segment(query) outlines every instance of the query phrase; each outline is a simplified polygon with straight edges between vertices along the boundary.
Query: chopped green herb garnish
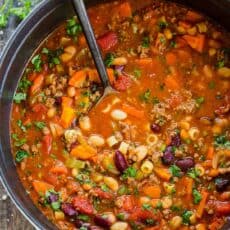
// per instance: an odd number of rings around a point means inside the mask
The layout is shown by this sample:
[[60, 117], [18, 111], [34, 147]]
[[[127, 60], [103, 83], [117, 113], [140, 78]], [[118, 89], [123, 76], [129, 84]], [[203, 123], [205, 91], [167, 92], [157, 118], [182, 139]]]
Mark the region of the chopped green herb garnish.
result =
[[120, 187], [117, 193], [121, 196], [122, 195], [130, 194], [130, 192], [127, 186], [124, 185], [120, 186]]
[[22, 93], [20, 92], [15, 94], [13, 99], [16, 104], [20, 104], [21, 102], [26, 100], [27, 96], [27, 94], [26, 93]]
[[105, 58], [104, 62], [107, 67], [110, 67], [112, 65], [115, 58], [115, 55], [112, 53], [107, 53], [105, 57]]
[[78, 219], [84, 221], [84, 222], [88, 222], [90, 220], [89, 216], [83, 214], [79, 214], [78, 217]]
[[187, 173], [188, 176], [195, 180], [197, 180], [197, 177], [201, 176], [199, 175], [199, 171], [197, 169], [193, 168], [189, 169], [189, 171]]
[[26, 126], [24, 126], [21, 120], [17, 120], [17, 124], [20, 129], [24, 132], [26, 132]]
[[45, 122], [41, 122], [37, 121], [39, 122], [34, 122], [35, 127], [38, 129], [42, 129], [46, 127], [46, 126]]
[[137, 174], [137, 170], [134, 168], [130, 166], [130, 167], [127, 168], [123, 173], [122, 178], [124, 179], [128, 179], [126, 178], [131, 177], [135, 178]]
[[110, 190], [106, 184], [102, 184], [101, 187], [101, 189], [105, 192], [109, 192]]
[[121, 221], [125, 220], [125, 214], [123, 213], [118, 213], [116, 217], [120, 220], [123, 220]]
[[158, 98], [154, 96], [152, 100], [154, 105], [156, 104], [160, 104], [158, 103], [160, 102]]
[[195, 99], [196, 102], [196, 106], [199, 107], [205, 102], [205, 98], [203, 97], [199, 97]]
[[182, 216], [182, 220], [185, 225], [189, 225], [190, 223], [190, 217], [194, 214], [192, 213], [194, 212], [190, 211], [187, 210], [183, 212]]
[[31, 85], [32, 83], [25, 77], [23, 77], [20, 81], [18, 87], [19, 90], [23, 92], [26, 92]]
[[229, 141], [225, 135], [218, 135], [220, 136], [216, 136], [214, 140], [214, 146], [219, 148], [226, 149], [230, 149], [230, 139]]
[[32, 58], [31, 63], [33, 64], [34, 68], [34, 69], [36, 72], [40, 72], [41, 70], [42, 62], [40, 54], [38, 54]]
[[154, 219], [149, 218], [145, 220], [145, 223], [150, 226], [154, 225], [156, 223]]
[[140, 95], [139, 94], [139, 98], [142, 102], [146, 103], [149, 103], [150, 102], [151, 94], [151, 90], [149, 89], [148, 88], [145, 92]]
[[170, 47], [175, 48], [176, 48], [177, 44], [176, 45], [176, 41], [171, 41], [170, 43]]
[[23, 150], [18, 150], [16, 153], [15, 161], [18, 163], [22, 162], [21, 161], [29, 156], [29, 153], [27, 151]]
[[149, 48], [150, 44], [150, 38], [148, 36], [144, 36], [146, 37], [143, 37], [142, 42], [142, 47], [147, 48]]
[[42, 51], [42, 53], [47, 55], [49, 66], [51, 68], [55, 65], [59, 65], [61, 63], [59, 57], [63, 52], [63, 49], [60, 48], [55, 50], [50, 50], [46, 48], [43, 48]]
[[202, 198], [202, 196], [200, 192], [198, 190], [194, 189], [193, 188], [193, 192], [192, 190], [194, 204], [199, 204]]
[[51, 204], [51, 208], [55, 211], [60, 209], [61, 204], [60, 201], [55, 201], [57, 202], [52, 202]]
[[74, 37], [79, 35], [82, 31], [81, 25], [77, 22], [75, 18], [74, 17], [71, 19], [67, 20], [67, 22], [66, 31], [67, 35]]
[[217, 69], [218, 68], [221, 68], [225, 66], [225, 61], [223, 60], [219, 60], [216, 64]]
[[181, 175], [181, 170], [178, 166], [174, 165], [171, 165], [169, 168], [169, 170], [174, 177], [180, 177]]
[[165, 21], [160, 21], [159, 20], [158, 25], [160, 29], [166, 29], [164, 28], [168, 27], [168, 23]]
[[174, 205], [172, 205], [170, 209], [174, 212], [180, 212], [181, 211], [181, 207]]
[[143, 209], [146, 210], [151, 210], [152, 208], [151, 204], [144, 203], [142, 206]]
[[141, 76], [141, 70], [136, 68], [135, 70], [134, 68], [134, 75], [136, 79], [139, 79]]
[[211, 82], [210, 81], [208, 85], [209, 89], [214, 89], [215, 87], [215, 83], [216, 82], [212, 81]]

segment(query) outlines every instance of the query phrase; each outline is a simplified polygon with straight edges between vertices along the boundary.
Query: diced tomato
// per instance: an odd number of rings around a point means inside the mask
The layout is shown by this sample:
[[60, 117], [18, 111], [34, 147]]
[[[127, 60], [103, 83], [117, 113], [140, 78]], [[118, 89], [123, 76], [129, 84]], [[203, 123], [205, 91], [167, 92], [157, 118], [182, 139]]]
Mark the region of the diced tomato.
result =
[[131, 85], [132, 84], [131, 80], [128, 76], [122, 75], [120, 75], [117, 80], [116, 80], [114, 84], [114, 88], [118, 90], [119, 91], [124, 91], [128, 89]]
[[72, 203], [75, 208], [82, 213], [87, 214], [93, 214], [94, 210], [93, 206], [89, 201], [89, 200], [85, 198], [80, 196], [77, 196], [73, 198]]
[[116, 33], [112, 32], [109, 32], [105, 34], [98, 38], [97, 41], [102, 50], [107, 51], [114, 47], [118, 42], [118, 38]]
[[55, 165], [49, 170], [51, 173], [58, 174], [66, 174], [68, 173], [68, 169], [67, 168], [64, 164], [63, 162], [56, 160]]
[[38, 113], [43, 113], [43, 114], [47, 112], [47, 107], [44, 105], [40, 103], [38, 104], [33, 105], [32, 110], [33, 112]]
[[93, 194], [96, 194], [94, 195], [100, 197], [98, 198], [106, 199], [110, 199], [114, 196], [112, 194], [108, 192], [104, 192], [103, 190], [99, 188], [95, 188], [94, 190], [93, 188]]
[[157, 216], [157, 214], [155, 214], [152, 212], [148, 210], [144, 210], [141, 208], [136, 208], [136, 210], [135, 208], [129, 217], [129, 220], [136, 221], [145, 222], [146, 219], [152, 219], [156, 220], [160, 217]]
[[45, 180], [45, 181], [53, 185], [53, 186], [57, 186], [59, 182], [58, 179], [58, 175], [52, 173], [48, 173], [47, 175], [46, 173]]
[[49, 133], [48, 135], [45, 135], [42, 139], [42, 153], [47, 154], [45, 155], [49, 155], [52, 147], [52, 137]]
[[217, 203], [216, 201], [216, 211], [215, 213], [219, 216], [225, 216], [230, 215], [230, 202], [222, 202], [218, 201]]
[[129, 195], [124, 195], [121, 197], [120, 198], [122, 201], [122, 209], [124, 209], [126, 211], [132, 211], [134, 209], [135, 205], [135, 201], [133, 196]]

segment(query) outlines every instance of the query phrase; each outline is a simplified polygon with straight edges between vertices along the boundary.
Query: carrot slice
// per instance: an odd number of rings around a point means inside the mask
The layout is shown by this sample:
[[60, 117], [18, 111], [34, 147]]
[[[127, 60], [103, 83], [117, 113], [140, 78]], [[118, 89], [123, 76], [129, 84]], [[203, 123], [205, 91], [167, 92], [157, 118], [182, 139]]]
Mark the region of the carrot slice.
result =
[[68, 128], [71, 124], [76, 116], [76, 113], [74, 109], [70, 107], [64, 107], [62, 111], [61, 118], [61, 124], [64, 128]]
[[122, 107], [123, 110], [130, 115], [137, 118], [143, 118], [144, 116], [144, 111], [142, 110], [140, 110], [134, 107], [127, 104], [123, 104]]
[[205, 35], [200, 34], [196, 36], [186, 35], [184, 35], [183, 38], [188, 44], [190, 47], [201, 53], [203, 52], [205, 43]]
[[167, 88], [170, 89], [175, 90], [179, 90], [180, 88], [180, 84], [176, 76], [172, 75], [168, 75], [165, 79], [164, 82]]
[[73, 99], [69, 97], [63, 96], [62, 99], [62, 108], [67, 107], [71, 107], [73, 102]]
[[72, 76], [69, 81], [69, 85], [73, 86], [77, 88], [79, 88], [83, 87], [83, 85], [85, 81], [87, 76], [87, 72], [85, 70], [82, 70], [75, 72]]
[[187, 198], [190, 200], [191, 198], [192, 193], [193, 189], [193, 183], [194, 183], [192, 178], [186, 177], [184, 179], [184, 185], [186, 193]]
[[43, 195], [49, 190], [53, 189], [55, 187], [52, 185], [42, 181], [34, 180], [32, 183], [33, 186], [35, 190], [38, 194], [43, 194]]
[[151, 58], [140, 58], [142, 59], [137, 59], [136, 62], [139, 66], [144, 68], [147, 67], [153, 63], [153, 59]]
[[55, 174], [66, 174], [68, 173], [68, 169], [67, 168], [61, 161], [57, 161], [55, 165], [48, 171]]
[[119, 6], [117, 10], [117, 12], [121, 18], [131, 17], [132, 15], [132, 11], [130, 3], [126, 2], [124, 3], [123, 3], [120, 5]]
[[160, 198], [161, 194], [161, 188], [157, 185], [153, 185], [149, 186], [145, 186], [143, 189], [143, 193], [147, 196], [152, 197], [150, 198], [156, 199]]
[[186, 20], [190, 22], [197, 22], [201, 20], [202, 20], [203, 16], [196, 12], [189, 10], [186, 15]]
[[168, 169], [164, 168], [156, 168], [155, 166], [154, 171], [158, 177], [159, 177], [163, 180], [168, 181], [170, 180], [172, 176]]
[[196, 214], [198, 218], [201, 218], [203, 214], [205, 207], [206, 203], [209, 193], [207, 191], [203, 190], [202, 189], [201, 196], [202, 194], [202, 198], [197, 209], [197, 210]]
[[207, 156], [205, 157], [209, 160], [212, 160], [214, 155], [214, 150], [213, 146], [212, 146], [208, 148]]
[[42, 74], [40, 74], [34, 78], [33, 83], [30, 89], [30, 94], [33, 95], [38, 92], [41, 88], [43, 84], [44, 80], [44, 75]]
[[79, 159], [83, 160], [87, 160], [94, 156], [95, 154], [96, 156], [97, 150], [92, 147], [86, 144], [81, 144], [83, 145], [78, 145], [77, 147], [73, 148], [71, 152], [69, 153], [73, 156], [74, 156]]
[[175, 54], [171, 52], [170, 52], [166, 54], [166, 63], [169, 65], [175, 65], [177, 61], [177, 58]]

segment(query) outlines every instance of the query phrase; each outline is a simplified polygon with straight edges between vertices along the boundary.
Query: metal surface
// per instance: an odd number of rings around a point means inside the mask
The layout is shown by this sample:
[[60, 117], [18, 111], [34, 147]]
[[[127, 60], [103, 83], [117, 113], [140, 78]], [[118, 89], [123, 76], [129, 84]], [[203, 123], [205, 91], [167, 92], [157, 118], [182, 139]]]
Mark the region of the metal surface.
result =
[[[14, 35], [6, 46], [0, 61], [0, 112], [1, 116], [0, 129], [0, 172], [2, 181], [10, 196], [18, 208], [33, 225], [38, 229], [56, 229], [56, 227], [48, 221], [45, 217], [33, 204], [18, 178], [15, 165], [11, 154], [10, 143], [9, 122], [12, 99], [19, 79], [23, 71], [23, 69], [36, 48], [45, 37], [65, 19], [71, 17], [74, 13], [70, 1], [56, 0], [46, 0], [39, 5], [33, 12], [17, 29], [14, 34]], [[196, 0], [185, 0], [180, 2], [190, 5], [204, 12], [211, 17], [223, 24], [226, 28], [230, 29], [229, 11], [230, 7], [230, 0], [208, 0], [204, 1]], [[86, 1], [87, 5], [95, 4], [104, 1], [94, 0]]]

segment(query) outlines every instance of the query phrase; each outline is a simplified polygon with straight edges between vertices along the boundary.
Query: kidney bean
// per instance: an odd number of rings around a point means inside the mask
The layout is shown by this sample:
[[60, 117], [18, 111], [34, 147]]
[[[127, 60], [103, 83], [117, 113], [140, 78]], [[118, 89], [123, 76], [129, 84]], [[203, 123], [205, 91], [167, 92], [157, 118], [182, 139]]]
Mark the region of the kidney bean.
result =
[[122, 173], [128, 168], [128, 165], [126, 160], [123, 154], [118, 150], [115, 152], [114, 161], [116, 166], [118, 170]]
[[215, 178], [216, 191], [217, 190], [219, 192], [221, 192], [225, 191], [230, 184], [230, 173], [226, 173], [228, 174], [222, 175], [220, 176]]
[[70, 203], [64, 203], [61, 205], [61, 209], [64, 213], [66, 215], [70, 217], [72, 217], [78, 214], [76, 210], [74, 208]]
[[51, 192], [50, 193], [47, 198], [47, 202], [50, 203], [52, 203], [58, 201], [59, 197], [59, 195]]
[[162, 160], [163, 162], [163, 164], [168, 165], [170, 165], [174, 163], [175, 158], [173, 152], [173, 147], [171, 146], [167, 146], [163, 154]]
[[161, 131], [161, 127], [157, 124], [154, 123], [153, 125], [152, 123], [150, 127], [151, 129], [154, 133], [159, 133]]
[[94, 221], [96, 225], [100, 226], [106, 229], [110, 229], [109, 228], [111, 224], [109, 220], [104, 217], [98, 215], [94, 217]]
[[178, 147], [181, 145], [181, 139], [179, 134], [175, 134], [175, 135], [171, 137], [171, 144], [170, 145]]
[[189, 169], [193, 167], [194, 167], [195, 163], [194, 164], [194, 159], [191, 157], [187, 157], [183, 159], [181, 159], [176, 161], [175, 163], [181, 170], [185, 172]]

